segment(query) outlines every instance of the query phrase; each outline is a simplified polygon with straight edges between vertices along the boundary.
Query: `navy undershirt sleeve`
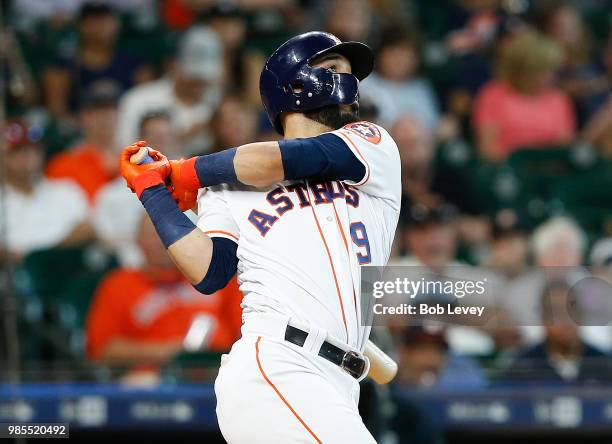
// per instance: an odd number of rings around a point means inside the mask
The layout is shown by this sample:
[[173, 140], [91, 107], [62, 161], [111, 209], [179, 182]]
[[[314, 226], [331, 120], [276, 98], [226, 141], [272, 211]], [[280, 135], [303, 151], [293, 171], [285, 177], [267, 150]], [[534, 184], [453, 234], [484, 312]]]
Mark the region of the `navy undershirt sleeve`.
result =
[[349, 180], [355, 182], [362, 180], [366, 172], [365, 167], [341, 138], [331, 133], [327, 133], [315, 137], [298, 139], [282, 140], [279, 143], [283, 165], [285, 178], [287, 180], [313, 179], [318, 180]]
[[211, 294], [225, 287], [230, 280], [236, 273], [238, 261], [236, 254], [237, 248], [237, 244], [229, 239], [218, 237], [212, 237], [213, 247], [211, 261], [207, 272], [202, 281], [194, 286], [198, 291], [204, 294]]
[[[166, 248], [197, 228], [178, 207], [163, 184], [144, 190], [141, 196], [141, 200], [155, 227], [158, 234]], [[238, 260], [236, 255], [237, 249], [237, 244], [230, 240], [218, 237], [211, 238], [213, 245], [211, 261], [206, 274], [202, 281], [194, 286], [200, 293], [211, 294], [220, 289], [225, 287], [229, 281], [236, 273]]]
[[184, 213], [180, 210], [167, 189], [165, 185], [160, 184], [156, 186], [145, 189], [141, 194], [140, 199], [143, 205], [155, 227], [157, 232], [165, 247], [168, 248], [174, 243], [195, 229], [196, 227]]
[[232, 148], [218, 152], [198, 157], [195, 164], [196, 173], [200, 182], [201, 187], [205, 187], [212, 186], [224, 183], [231, 184], [236, 183], [237, 179], [233, 163], [237, 148]]

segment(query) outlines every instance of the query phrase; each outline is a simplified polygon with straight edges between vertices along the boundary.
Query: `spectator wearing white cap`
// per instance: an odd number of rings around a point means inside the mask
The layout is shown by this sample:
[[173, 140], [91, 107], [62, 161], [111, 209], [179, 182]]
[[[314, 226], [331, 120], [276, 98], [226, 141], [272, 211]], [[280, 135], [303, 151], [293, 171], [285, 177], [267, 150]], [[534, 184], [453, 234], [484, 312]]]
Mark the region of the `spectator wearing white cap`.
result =
[[[531, 250], [533, 257], [533, 263], [536, 268], [531, 272], [509, 283], [507, 295], [502, 301], [517, 322], [522, 326], [540, 326], [540, 300], [539, 296], [546, 285], [551, 280], [562, 281], [572, 284], [586, 275], [586, 270], [581, 267], [586, 245], [586, 238], [580, 227], [571, 219], [559, 216], [551, 218], [536, 228], [531, 237]], [[535, 344], [541, 337], [541, 328], [529, 328], [524, 331], [528, 334], [527, 341]]]
[[223, 77], [223, 53], [220, 41], [216, 34], [206, 27], [198, 26], [187, 31], [180, 41], [176, 63], [170, 73], [159, 80], [134, 88], [126, 93], [120, 102], [119, 113], [118, 146], [126, 146], [138, 139], [140, 120], [152, 111], [162, 109], [168, 110], [182, 146], [188, 151], [201, 152], [209, 148], [211, 141], [207, 126], [215, 108], [221, 97], [221, 81]]
[[[562, 282], [572, 288], [587, 283], [591, 276], [588, 270], [583, 266], [587, 243], [586, 237], [581, 228], [571, 218], [558, 216], [552, 218], [541, 225], [534, 231], [531, 241], [532, 251], [536, 268], [530, 273], [509, 284], [504, 297], [501, 302], [518, 326], [522, 327], [523, 338], [528, 345], [533, 345], [542, 340], [544, 331], [539, 316], [541, 309], [539, 296], [545, 287], [552, 282]], [[587, 342], [604, 350], [612, 350], [612, 338], [608, 327], [604, 327], [600, 325], [583, 325], [580, 329], [580, 335]]]
[[576, 267], [581, 265], [586, 246], [586, 239], [584, 234], [581, 229], [573, 220], [566, 217], [554, 217], [537, 228], [532, 237], [532, 247], [536, 265], [543, 267]]

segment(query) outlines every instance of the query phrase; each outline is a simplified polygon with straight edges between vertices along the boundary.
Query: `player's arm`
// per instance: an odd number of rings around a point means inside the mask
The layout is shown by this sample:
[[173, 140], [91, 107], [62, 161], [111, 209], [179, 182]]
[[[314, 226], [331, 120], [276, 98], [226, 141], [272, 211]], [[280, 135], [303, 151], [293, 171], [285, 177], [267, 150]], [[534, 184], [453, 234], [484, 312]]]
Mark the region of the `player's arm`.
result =
[[365, 168], [346, 144], [337, 135], [326, 133], [316, 137], [268, 142], [253, 143], [215, 153], [179, 161], [171, 161], [172, 169], [172, 182], [181, 188], [193, 191], [200, 188], [222, 184], [242, 183], [249, 186], [265, 187], [283, 180], [317, 179], [324, 180], [353, 180], [358, 181], [365, 175]]
[[[190, 282], [201, 292], [208, 293], [223, 287], [235, 273], [237, 265], [235, 243], [226, 239], [210, 238], [201, 231], [179, 210], [191, 208], [194, 192], [201, 188], [225, 183], [230, 184], [239, 182], [250, 186], [267, 186], [285, 179], [359, 180], [364, 176], [365, 168], [341, 139], [333, 134], [324, 134], [316, 137], [276, 142], [265, 142], [249, 144], [233, 149], [180, 161], [171, 161], [171, 168], [164, 156], [154, 150], [148, 151], [159, 164], [159, 171], [152, 180], [146, 171], [152, 170], [155, 163], [135, 165], [130, 162], [130, 157], [145, 146], [145, 142], [140, 142], [125, 149], [122, 155], [122, 173], [145, 207], [172, 259]], [[164, 185], [164, 179], [170, 175], [173, 186], [172, 197]], [[177, 207], [174, 201], [178, 201], [182, 208]]]
[[127, 148], [122, 152], [120, 162], [121, 173], [128, 185], [138, 196], [154, 225], [159, 236], [173, 261], [194, 287], [203, 293], [209, 294], [225, 286], [236, 272], [237, 264], [236, 252], [237, 246], [235, 242], [221, 237], [210, 238], [195, 226], [177, 205], [165, 184], [165, 180], [170, 174], [170, 166], [165, 156], [154, 150], [148, 150], [153, 161], [147, 164], [137, 165], [130, 162], [130, 158], [141, 146], [136, 144]]

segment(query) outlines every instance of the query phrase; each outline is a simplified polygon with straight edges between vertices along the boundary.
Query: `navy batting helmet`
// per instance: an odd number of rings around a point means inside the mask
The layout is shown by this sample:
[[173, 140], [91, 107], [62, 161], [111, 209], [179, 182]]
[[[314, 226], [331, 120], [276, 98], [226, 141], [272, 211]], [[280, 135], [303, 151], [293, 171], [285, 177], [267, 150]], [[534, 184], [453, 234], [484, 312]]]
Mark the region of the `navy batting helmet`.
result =
[[[342, 42], [332, 34], [321, 32], [308, 32], [292, 38], [279, 47], [268, 59], [262, 71], [260, 79], [260, 92], [262, 101], [271, 123], [279, 133], [284, 134], [280, 119], [280, 113], [290, 111], [307, 111], [334, 104], [353, 104], [358, 98], [358, 82], [368, 76], [372, 70], [374, 57], [372, 51], [367, 45], [357, 42]], [[311, 60], [329, 53], [335, 53], [345, 56], [351, 64], [352, 74], [332, 72], [326, 69], [310, 67]]]

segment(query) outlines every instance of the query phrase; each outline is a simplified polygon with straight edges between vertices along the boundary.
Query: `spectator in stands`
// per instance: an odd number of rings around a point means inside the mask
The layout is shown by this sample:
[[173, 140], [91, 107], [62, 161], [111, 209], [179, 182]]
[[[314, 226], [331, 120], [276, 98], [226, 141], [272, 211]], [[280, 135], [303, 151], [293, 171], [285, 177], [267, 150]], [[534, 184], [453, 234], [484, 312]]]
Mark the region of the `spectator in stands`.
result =
[[203, 24], [207, 26], [219, 36], [223, 49], [223, 55], [224, 73], [223, 84], [226, 89], [235, 88], [240, 88], [245, 80], [243, 76], [242, 67], [242, 58], [247, 29], [246, 17], [237, 4], [229, 2], [217, 2], [202, 15], [205, 19]]
[[[402, 205], [400, 216], [400, 223], [403, 247], [407, 255], [391, 263], [395, 265], [408, 265], [406, 272], [411, 279], [416, 281], [425, 276], [429, 281], [437, 276], [442, 280], [452, 279], [478, 281], [484, 278], [487, 282], [487, 290], [481, 296], [472, 294], [469, 300], [462, 301], [463, 305], [484, 306], [494, 303], [493, 294], [497, 293], [498, 280], [494, 273], [474, 267], [456, 259], [458, 232], [458, 213], [454, 206], [446, 204], [431, 208], [417, 203], [409, 207]], [[464, 353], [488, 353], [493, 345], [492, 339], [478, 327], [454, 325], [446, 333], [453, 350]], [[455, 303], [457, 298], [452, 294], [443, 292], [438, 294], [422, 294], [419, 302], [441, 303], [444, 307], [448, 303]], [[415, 302], [402, 299], [402, 303]]]
[[[453, 265], [460, 265], [455, 259], [457, 236], [457, 231], [454, 222], [456, 218], [456, 210], [453, 206], [444, 205], [430, 208], [420, 204], [406, 205], [402, 203], [398, 231], [398, 248], [403, 255], [399, 257], [390, 259], [390, 265], [398, 265], [407, 266], [406, 273], [414, 282], [425, 276], [445, 275]], [[454, 299], [452, 295], [440, 294], [433, 294], [422, 297], [438, 302], [450, 303]], [[393, 303], [415, 303], [413, 300], [404, 295], [397, 295], [397, 300]], [[401, 325], [402, 321], [400, 318], [398, 322], [390, 321], [391, 329], [397, 334], [396, 325]]]
[[[141, 204], [127, 187], [125, 181], [122, 177], [118, 177], [102, 188], [96, 197], [94, 212], [94, 225], [98, 238], [102, 240], [104, 244], [117, 254], [120, 264], [126, 267], [137, 267], [141, 265], [143, 260], [141, 252], [135, 243], [138, 225], [143, 213], [143, 209]], [[144, 116], [139, 125], [140, 131], [138, 138], [146, 141], [172, 158], [178, 158], [189, 153], [184, 153], [178, 142], [175, 129], [172, 125], [170, 115], [163, 111], [154, 111]]]
[[4, 128], [5, 148], [3, 154], [6, 170], [6, 184], [1, 191], [6, 200], [0, 224], [6, 224], [0, 231], [6, 235], [0, 248], [0, 256], [7, 255], [9, 260], [18, 261], [26, 255], [35, 250], [64, 246], [80, 245], [93, 239], [93, 231], [88, 221], [88, 207], [86, 198], [77, 185], [69, 181], [46, 179], [42, 177], [43, 149], [40, 143], [42, 132], [41, 127], [29, 126], [25, 120], [10, 120]]
[[590, 253], [590, 261], [595, 274], [607, 280], [612, 284], [612, 236], [598, 240], [594, 245]]
[[416, 387], [435, 388], [447, 390], [455, 390], [481, 388], [486, 385], [486, 380], [481, 370], [475, 362], [468, 358], [455, 355], [450, 351], [444, 328], [431, 326], [413, 326], [406, 328], [400, 339], [398, 371], [396, 382], [401, 385], [408, 385]]
[[[612, 95], [594, 114], [585, 126], [582, 132], [582, 136], [583, 140], [594, 145], [604, 158], [608, 159], [612, 159]], [[612, 55], [611, 57], [611, 67], [612, 65]]]
[[277, 12], [293, 12], [293, 16], [298, 15], [293, 7], [300, 3], [296, 0], [249, 0], [231, 1], [203, 0], [161, 0], [161, 9], [160, 13], [165, 25], [174, 30], [184, 30], [195, 23], [198, 18], [208, 12], [213, 4], [219, 5], [222, 8], [234, 8], [237, 4], [243, 12], [250, 13], [257, 13], [259, 10]]
[[439, 271], [450, 265], [460, 265], [455, 260], [457, 237], [457, 231], [456, 224], [457, 212], [455, 207], [448, 205], [435, 206], [430, 208], [421, 204], [415, 204], [411, 206], [402, 206], [400, 221], [402, 228], [403, 247], [409, 256], [401, 260], [401, 264], [423, 266]]
[[[19, 29], [31, 29], [41, 22], [59, 23], [63, 23], [71, 21], [78, 16], [83, 3], [88, 3], [88, 0], [55, 0], [51, 1], [29, 0], [15, 0], [13, 4], [15, 19], [20, 24]], [[155, 9], [155, 0], [104, 0], [104, 2], [113, 6], [123, 13], [140, 14], [145, 14], [149, 10]]]
[[567, 217], [558, 216], [552, 218], [538, 227], [534, 232], [532, 238], [532, 246], [535, 265], [542, 267], [576, 267], [581, 265], [586, 248], [586, 237], [582, 230], [575, 221]]
[[433, 133], [429, 130], [415, 117], [411, 115], [404, 115], [397, 120], [390, 129], [392, 135], [398, 146], [402, 165], [402, 184], [404, 200], [403, 205], [421, 204], [429, 208], [436, 207], [444, 203], [450, 203], [456, 206], [462, 213], [476, 215], [481, 211], [476, 192], [465, 172], [458, 168], [454, 168], [450, 165], [439, 165], [435, 163], [436, 147]]
[[214, 137], [213, 150], [221, 150], [242, 145], [253, 142], [257, 138], [258, 115], [257, 110], [243, 101], [237, 94], [228, 94], [223, 98], [212, 119], [211, 126]]
[[94, 83], [84, 95], [80, 112], [80, 122], [84, 137], [82, 142], [70, 149], [55, 155], [47, 165], [46, 174], [48, 178], [61, 178], [70, 179], [80, 186], [83, 191], [88, 197], [90, 202], [94, 200], [96, 193], [106, 184], [117, 176], [118, 170], [115, 131], [117, 124], [117, 104], [119, 97], [119, 91], [110, 83]]
[[542, 29], [562, 47], [566, 56], [558, 74], [560, 85], [572, 98], [575, 102], [580, 123], [584, 123], [602, 103], [608, 95], [610, 90], [610, 80], [605, 74], [605, 70], [595, 62], [593, 48], [593, 37], [576, 7], [568, 2], [547, 2], [542, 13]]
[[180, 41], [176, 64], [171, 72], [160, 80], [136, 87], [125, 94], [120, 102], [119, 113], [118, 142], [119, 146], [126, 146], [138, 139], [139, 125], [143, 117], [151, 112], [161, 109], [167, 110], [170, 114], [182, 147], [193, 152], [209, 149], [211, 142], [207, 126], [221, 95], [220, 84], [223, 77], [223, 59], [221, 42], [215, 33], [199, 25], [185, 33]]
[[552, 40], [532, 31], [524, 31], [511, 38], [501, 46], [498, 67], [498, 78], [485, 84], [476, 97], [473, 110], [473, 122], [479, 152], [483, 158], [492, 162], [502, 162], [514, 151], [523, 147], [542, 146], [568, 143], [573, 139], [576, 125], [572, 105], [567, 95], [553, 85], [553, 71], [559, 67], [563, 56], [561, 48]]
[[597, 343], [592, 343], [608, 353], [612, 352], [612, 327], [612, 294], [612, 237], [607, 237], [596, 241], [591, 250], [589, 257], [591, 268], [592, 278], [584, 281], [574, 289], [584, 291], [584, 298], [588, 303], [582, 304], [584, 323], [587, 327], [583, 327], [581, 334], [585, 330], [600, 330], [601, 336], [603, 340]]
[[149, 218], [145, 216], [141, 221], [138, 233], [138, 242], [146, 260], [140, 269], [121, 268], [113, 271], [103, 279], [96, 292], [87, 320], [87, 350], [89, 359], [118, 364], [165, 363], [178, 352], [186, 348], [193, 351], [202, 349], [226, 351], [238, 337], [241, 323], [239, 306], [241, 297], [234, 280], [226, 288], [211, 295], [203, 295], [195, 290], [182, 276], [167, 254]]
[[409, 115], [419, 120], [422, 125], [429, 131], [435, 131], [439, 122], [439, 113], [436, 96], [432, 86], [426, 78], [418, 77], [417, 73], [420, 61], [419, 50], [416, 36], [408, 33], [402, 29], [393, 28], [386, 31], [383, 35], [377, 58], [376, 68], [373, 74], [363, 81], [360, 87], [360, 92], [364, 98], [368, 99], [379, 107], [379, 121], [384, 126], [390, 126], [402, 116]]
[[493, 300], [495, 305], [494, 320], [488, 323], [485, 330], [496, 345], [486, 357], [490, 362], [507, 362], [508, 356], [514, 356], [516, 352], [522, 345], [522, 334], [521, 330], [512, 317], [504, 308], [502, 299], [507, 296], [504, 290], [505, 285], [523, 276], [528, 272], [529, 238], [527, 232], [518, 222], [516, 215], [511, 210], [502, 210], [496, 217], [493, 224], [488, 256], [482, 265], [494, 272], [498, 280], [497, 290], [488, 292], [488, 297]]
[[507, 283], [505, 296], [501, 301], [515, 323], [522, 327], [524, 341], [530, 345], [539, 342], [542, 338], [543, 330], [539, 328], [541, 308], [540, 304], [542, 291], [550, 282], [564, 281], [571, 285], [581, 279], [587, 276], [586, 271], [581, 267], [586, 247], [586, 238], [580, 227], [570, 218], [560, 217], [554, 217], [540, 225], [533, 233], [531, 237], [531, 250], [535, 267], [531, 272]]
[[139, 127], [140, 139], [147, 141], [149, 146], [154, 147], [164, 153], [170, 158], [177, 158], [188, 155], [179, 144], [176, 130], [172, 124], [172, 119], [168, 111], [162, 110], [150, 112], [142, 117]]
[[489, 256], [485, 264], [486, 266], [494, 268], [496, 272], [508, 280], [513, 280], [523, 275], [527, 270], [529, 250], [529, 239], [525, 230], [519, 225], [515, 214], [509, 210], [505, 210], [498, 214], [493, 225]]
[[545, 331], [545, 337], [542, 342], [522, 352], [504, 375], [504, 379], [538, 382], [577, 383], [583, 384], [609, 380], [610, 376], [609, 358], [601, 351], [585, 342], [580, 338], [578, 326], [581, 320], [581, 312], [580, 301], [572, 301], [571, 288], [566, 282], [552, 282], [546, 286], [542, 292], [540, 303], [541, 308], [540, 312]]
[[367, 41], [372, 27], [372, 22], [374, 11], [370, 3], [366, 0], [333, 0], [324, 2], [327, 12], [324, 30], [335, 35], [343, 41]]
[[120, 19], [117, 13], [109, 3], [97, 1], [83, 3], [78, 18], [79, 39], [75, 54], [67, 58], [61, 56], [45, 70], [43, 79], [46, 96], [46, 104], [55, 118], [67, 118], [80, 108], [81, 93], [86, 90], [95, 82], [107, 82], [122, 92], [136, 84], [151, 80], [154, 76], [150, 66], [142, 62], [136, 55], [126, 52], [116, 45], [120, 27]]
[[[469, 360], [458, 358], [450, 352], [443, 329], [435, 327], [428, 327], [414, 326], [405, 328], [400, 334], [397, 348], [399, 360], [398, 365], [398, 373], [393, 382], [399, 386], [423, 389], [437, 388], [455, 390], [465, 388], [473, 389], [482, 387], [485, 383], [479, 368]], [[391, 392], [396, 407], [390, 425], [401, 443], [430, 444], [442, 444], [446, 442], [444, 434], [432, 416], [432, 412], [424, 408], [420, 401], [409, 396], [398, 396], [398, 391]], [[457, 381], [458, 376], [457, 372], [462, 372], [466, 376]]]
[[14, 9], [13, 13], [18, 22], [25, 22], [32, 27], [37, 22], [43, 21], [56, 22], [69, 22], [74, 16], [78, 14], [81, 0], [58, 0], [50, 2], [41, 2], [37, 0], [19, 0], [14, 2]]

